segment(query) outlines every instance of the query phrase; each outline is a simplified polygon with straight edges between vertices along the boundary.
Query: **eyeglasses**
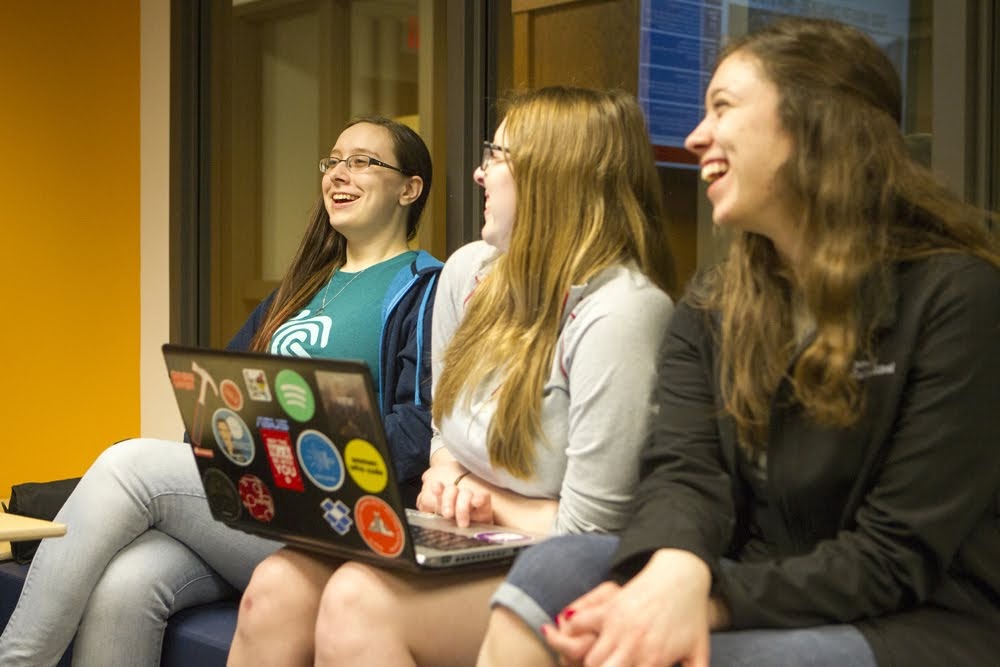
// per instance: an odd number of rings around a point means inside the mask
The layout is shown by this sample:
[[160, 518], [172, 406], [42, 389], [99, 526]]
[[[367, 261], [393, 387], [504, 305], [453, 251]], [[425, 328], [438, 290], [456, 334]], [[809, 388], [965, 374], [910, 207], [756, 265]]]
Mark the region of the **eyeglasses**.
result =
[[483, 151], [480, 166], [481, 169], [484, 173], [494, 161], [502, 161], [506, 158], [501, 159], [494, 158], [494, 152], [500, 152], [506, 155], [508, 148], [502, 146], [488, 141], [483, 141]]
[[403, 169], [390, 165], [375, 158], [368, 156], [367, 155], [351, 155], [343, 159], [331, 157], [324, 158], [319, 161], [319, 170], [324, 174], [334, 169], [339, 162], [344, 162], [350, 172], [357, 173], [364, 172], [372, 165], [386, 168], [394, 170], [402, 174], [408, 175]]

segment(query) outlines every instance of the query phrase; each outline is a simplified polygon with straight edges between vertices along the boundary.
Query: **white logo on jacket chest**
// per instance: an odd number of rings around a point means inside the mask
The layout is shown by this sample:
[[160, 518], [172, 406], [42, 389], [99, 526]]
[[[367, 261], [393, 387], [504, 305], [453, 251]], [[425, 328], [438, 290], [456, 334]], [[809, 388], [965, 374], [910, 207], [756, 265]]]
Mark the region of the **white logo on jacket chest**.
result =
[[891, 375], [895, 373], [896, 367], [895, 362], [883, 363], [875, 363], [868, 361], [855, 361], [852, 373], [854, 378], [860, 380], [876, 376]]

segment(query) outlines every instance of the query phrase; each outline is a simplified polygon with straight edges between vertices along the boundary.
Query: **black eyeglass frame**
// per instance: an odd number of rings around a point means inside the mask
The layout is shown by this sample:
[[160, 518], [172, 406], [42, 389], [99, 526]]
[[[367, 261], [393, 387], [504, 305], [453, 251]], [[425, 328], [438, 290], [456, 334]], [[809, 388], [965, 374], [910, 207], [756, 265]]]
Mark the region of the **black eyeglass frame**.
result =
[[[405, 176], [410, 176], [411, 174], [401, 168], [389, 164], [370, 156], [361, 154], [356, 154], [341, 158], [330, 157], [322, 158], [319, 162], [319, 170], [324, 174], [335, 169], [340, 162], [344, 162], [349, 172], [354, 173], [363, 173], [372, 165], [386, 168], [397, 171]], [[359, 158], [366, 160], [368, 164], [362, 168], [358, 169], [352, 168], [351, 163]]]
[[480, 168], [484, 173], [495, 159], [493, 156], [493, 152], [501, 152], [506, 156], [509, 152], [509, 148], [487, 141], [483, 141], [483, 152], [480, 164]]

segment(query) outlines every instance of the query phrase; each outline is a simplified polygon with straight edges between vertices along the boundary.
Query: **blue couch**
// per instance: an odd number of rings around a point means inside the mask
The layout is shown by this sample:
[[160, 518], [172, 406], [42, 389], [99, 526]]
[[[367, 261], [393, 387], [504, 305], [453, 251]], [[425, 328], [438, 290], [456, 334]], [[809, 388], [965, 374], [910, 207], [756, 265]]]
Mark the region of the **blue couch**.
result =
[[[189, 667], [196, 664], [200, 667], [224, 666], [236, 625], [237, 601], [230, 601], [199, 606], [180, 612], [171, 617], [164, 638], [161, 665], [172, 667]], [[9, 562], [0, 563], [0, 632], [5, 627], [19, 597], [29, 566]], [[72, 647], [60, 662], [58, 667], [69, 667]]]

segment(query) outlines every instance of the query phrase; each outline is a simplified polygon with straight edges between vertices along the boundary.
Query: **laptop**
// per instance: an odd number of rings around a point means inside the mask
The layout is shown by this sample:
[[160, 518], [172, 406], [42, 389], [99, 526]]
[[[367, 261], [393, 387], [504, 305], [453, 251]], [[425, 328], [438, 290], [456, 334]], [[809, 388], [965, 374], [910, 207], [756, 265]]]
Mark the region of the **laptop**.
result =
[[215, 350], [166, 344], [162, 348], [171, 383], [214, 519], [237, 529], [326, 555], [416, 571], [441, 571], [503, 562], [545, 537], [486, 523], [459, 528], [452, 520], [404, 507], [378, 408], [370, 368], [363, 361], [307, 358]]

